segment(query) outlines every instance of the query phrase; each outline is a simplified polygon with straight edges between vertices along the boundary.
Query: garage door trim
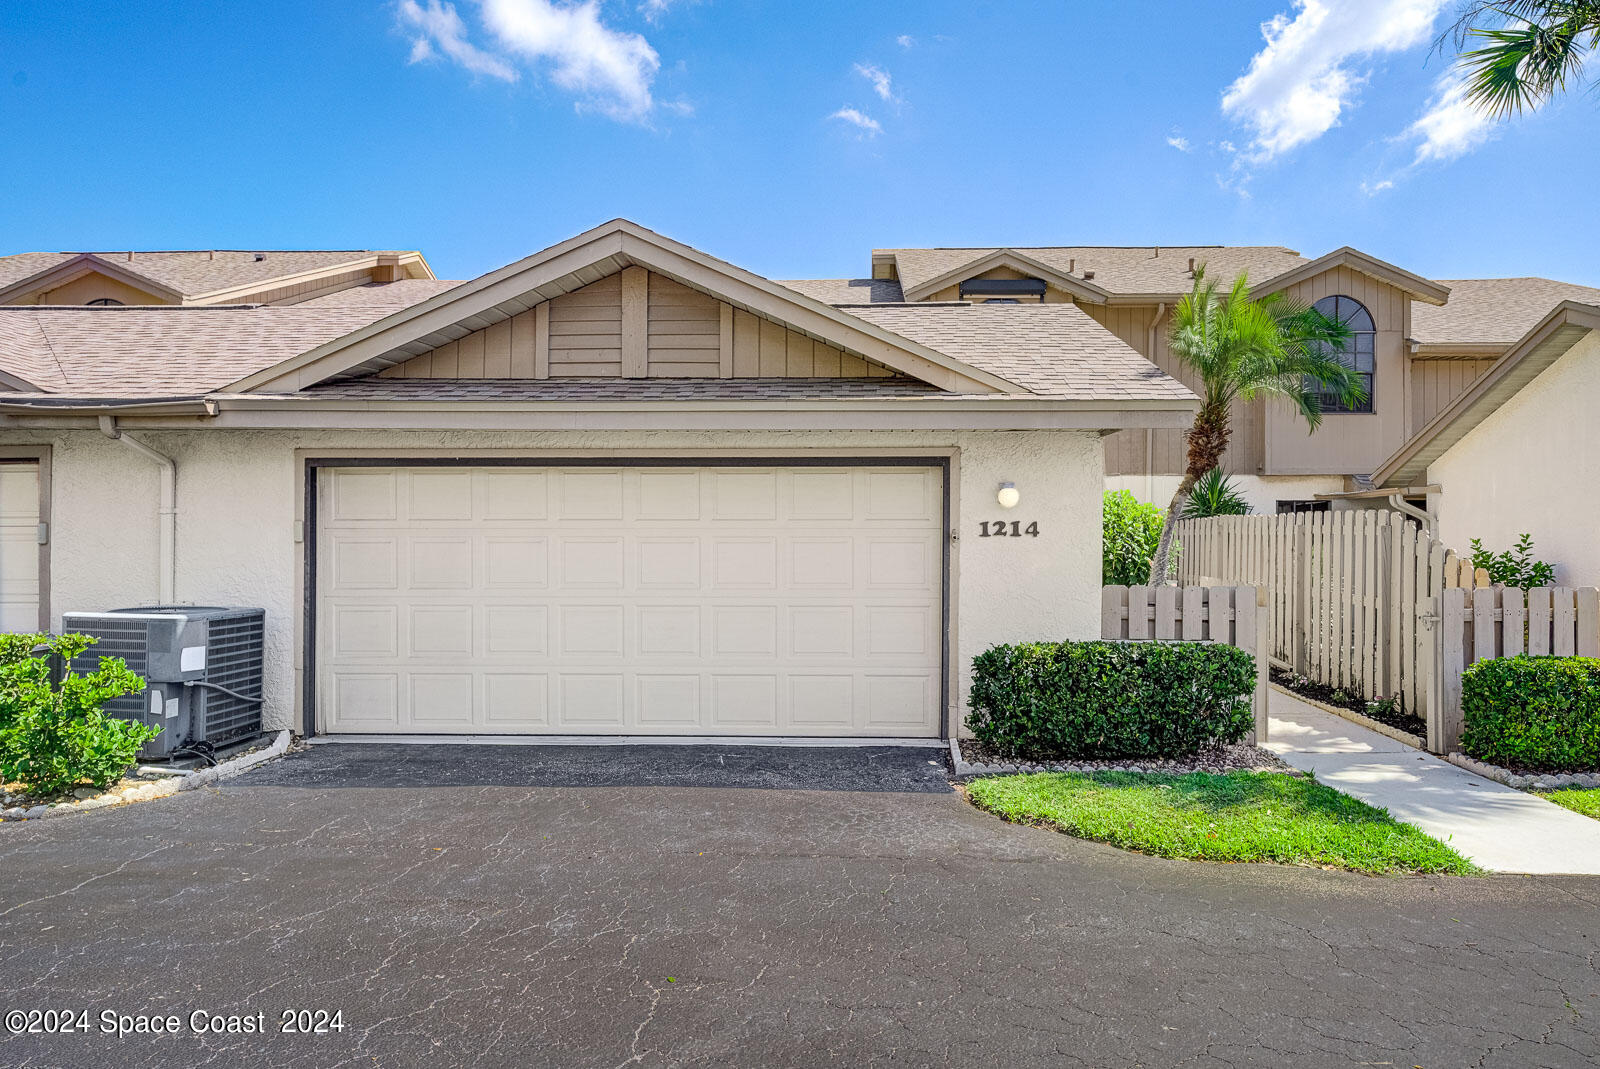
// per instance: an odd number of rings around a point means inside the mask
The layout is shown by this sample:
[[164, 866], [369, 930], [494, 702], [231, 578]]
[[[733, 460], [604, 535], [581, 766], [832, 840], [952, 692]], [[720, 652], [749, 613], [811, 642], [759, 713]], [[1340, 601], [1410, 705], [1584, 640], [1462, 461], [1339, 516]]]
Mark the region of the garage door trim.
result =
[[[940, 659], [938, 723], [940, 739], [948, 739], [952, 642], [951, 615], [952, 513], [951, 457], [947, 455], [830, 456], [734, 455], [689, 453], [673, 456], [522, 456], [454, 454], [449, 456], [318, 456], [305, 458], [303, 473], [303, 585], [301, 609], [302, 705], [302, 732], [307, 739], [320, 733], [317, 705], [318, 677], [317, 653], [318, 599], [319, 468], [382, 468], [603, 467], [615, 468], [677, 467], [682, 468], [733, 467], [916, 467], [938, 469], [940, 481], [941, 536], [940, 543]], [[752, 737], [752, 744], [761, 742], [761, 737]]]

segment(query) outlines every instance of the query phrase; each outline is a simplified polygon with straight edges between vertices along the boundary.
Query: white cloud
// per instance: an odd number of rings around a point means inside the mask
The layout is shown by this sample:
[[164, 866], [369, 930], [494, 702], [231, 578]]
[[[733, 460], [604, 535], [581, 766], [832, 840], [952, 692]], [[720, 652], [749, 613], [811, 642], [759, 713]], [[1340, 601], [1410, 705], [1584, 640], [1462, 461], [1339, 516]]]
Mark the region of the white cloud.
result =
[[836, 119], [855, 126], [866, 136], [876, 136], [882, 132], [881, 124], [869, 116], [854, 108], [848, 107], [843, 107], [830, 115], [829, 119]]
[[517, 71], [503, 59], [480, 49], [466, 40], [466, 29], [454, 6], [437, 0], [425, 0], [425, 5], [412, 0], [401, 0], [397, 10], [401, 23], [420, 34], [413, 41], [409, 62], [417, 63], [441, 53], [471, 72], [509, 81], [517, 81]]
[[1192, 146], [1188, 139], [1180, 135], [1174, 134], [1166, 138], [1166, 143], [1171, 147], [1181, 152], [1187, 153], [1191, 151]]
[[912, 36], [901, 34], [896, 39], [897, 44], [903, 49], [909, 50], [915, 46], [915, 40]]
[[1496, 131], [1497, 125], [1494, 119], [1467, 100], [1467, 82], [1459, 73], [1453, 72], [1439, 80], [1425, 111], [1402, 135], [1402, 139], [1413, 139], [1418, 142], [1413, 162], [1418, 164], [1431, 161], [1446, 162], [1456, 159], [1486, 142]]
[[[453, 4], [439, 0], [400, 0], [397, 8], [400, 24], [414, 34], [410, 62], [416, 63], [442, 54], [472, 72], [508, 81], [518, 80], [517, 60], [547, 68], [551, 82], [580, 96], [580, 103], [618, 119], [642, 120], [656, 107], [651, 87], [660, 65], [659, 56], [642, 35], [611, 29], [601, 21], [599, 0], [563, 3], [546, 0], [477, 0], [482, 18], [497, 48], [489, 50], [470, 42], [467, 29]], [[664, 12], [672, 0], [646, 0], [646, 14]]]
[[864, 78], [871, 84], [874, 91], [883, 101], [894, 102], [895, 98], [892, 89], [892, 80], [889, 73], [874, 65], [856, 63], [854, 67], [855, 72]]
[[1222, 97], [1222, 112], [1250, 128], [1254, 136], [1248, 150], [1249, 162], [1264, 162], [1316, 139], [1338, 124], [1342, 112], [1354, 101], [1368, 74], [1356, 65], [1372, 56], [1411, 49], [1430, 41], [1437, 16], [1452, 0], [1294, 0], [1294, 14], [1280, 13], [1261, 27], [1266, 44], [1252, 59], [1247, 71], [1229, 86]]
[[1394, 188], [1395, 182], [1391, 179], [1385, 179], [1370, 184], [1365, 181], [1361, 182], [1360, 187], [1361, 191], [1366, 195], [1370, 197]]
[[646, 20], [654, 24], [658, 23], [671, 7], [675, 0], [644, 0], [638, 6], [638, 10], [642, 13]]
[[601, 22], [598, 0], [559, 5], [547, 0], [481, 0], [484, 21], [505, 51], [536, 62], [547, 62], [552, 65], [551, 79], [558, 85], [579, 94], [604, 113], [620, 119], [641, 119], [653, 109], [652, 83], [660, 64], [658, 54], [641, 35], [613, 30]]

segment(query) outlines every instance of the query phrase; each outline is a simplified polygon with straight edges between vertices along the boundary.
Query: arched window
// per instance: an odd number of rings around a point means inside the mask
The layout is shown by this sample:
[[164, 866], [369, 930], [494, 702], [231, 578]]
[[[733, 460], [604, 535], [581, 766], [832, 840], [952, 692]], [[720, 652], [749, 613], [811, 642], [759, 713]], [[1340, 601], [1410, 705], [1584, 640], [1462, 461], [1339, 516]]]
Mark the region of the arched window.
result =
[[1370, 413], [1374, 411], [1375, 327], [1370, 313], [1360, 302], [1347, 295], [1328, 296], [1314, 303], [1314, 309], [1343, 324], [1349, 330], [1349, 336], [1343, 347], [1333, 355], [1354, 371], [1366, 394], [1364, 401], [1357, 405], [1345, 405], [1338, 394], [1321, 390], [1318, 382], [1309, 382], [1307, 386], [1318, 391], [1318, 398], [1323, 413]]
[[95, 299], [86, 302], [87, 306], [97, 306], [101, 307], [116, 306], [123, 306], [124, 302], [116, 299], [107, 297]]

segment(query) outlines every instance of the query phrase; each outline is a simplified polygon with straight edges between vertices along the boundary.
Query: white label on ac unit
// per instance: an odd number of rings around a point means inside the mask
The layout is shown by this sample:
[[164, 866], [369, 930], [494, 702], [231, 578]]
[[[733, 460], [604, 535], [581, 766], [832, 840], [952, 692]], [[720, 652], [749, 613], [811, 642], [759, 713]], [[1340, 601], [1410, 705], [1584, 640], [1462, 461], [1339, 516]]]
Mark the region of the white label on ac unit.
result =
[[179, 699], [175, 698], [171, 698], [166, 700], [165, 707], [165, 718], [168, 719], [176, 718], [179, 714]]
[[200, 671], [206, 668], [206, 650], [204, 646], [182, 647], [180, 662], [180, 668], [181, 672]]
[[149, 693], [150, 705], [150, 713], [151, 717], [158, 717], [162, 715], [162, 691], [153, 688]]

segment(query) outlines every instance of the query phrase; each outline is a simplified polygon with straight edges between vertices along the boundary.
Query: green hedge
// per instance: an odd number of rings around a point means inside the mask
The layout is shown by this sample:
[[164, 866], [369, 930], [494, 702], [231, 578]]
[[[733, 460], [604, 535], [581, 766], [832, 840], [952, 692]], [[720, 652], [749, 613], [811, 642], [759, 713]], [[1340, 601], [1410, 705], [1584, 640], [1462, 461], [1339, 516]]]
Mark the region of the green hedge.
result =
[[1492, 763], [1538, 771], [1600, 771], [1600, 659], [1518, 656], [1476, 662], [1463, 673], [1463, 750], [1472, 757]]
[[1023, 759], [1177, 757], [1190, 755], [1210, 744], [1239, 742], [1253, 725], [1251, 698], [1257, 676], [1253, 656], [1239, 648], [1201, 643], [1090, 641], [995, 646], [975, 658], [968, 724], [977, 740], [1007, 756]]

